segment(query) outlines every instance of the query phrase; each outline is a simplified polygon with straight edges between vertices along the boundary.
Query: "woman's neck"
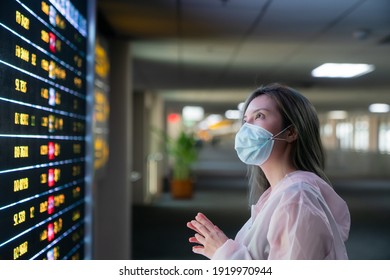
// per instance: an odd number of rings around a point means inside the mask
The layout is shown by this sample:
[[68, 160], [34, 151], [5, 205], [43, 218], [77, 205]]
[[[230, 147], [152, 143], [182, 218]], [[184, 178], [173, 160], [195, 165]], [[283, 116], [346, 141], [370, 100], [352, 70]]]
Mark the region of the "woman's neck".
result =
[[264, 164], [261, 168], [263, 171], [267, 179], [270, 184], [271, 188], [277, 185], [277, 183], [281, 181], [286, 175], [297, 170], [297, 169], [292, 166], [292, 164], [284, 164], [284, 165], [279, 162], [280, 163], [272, 164], [271, 162], [268, 164]]

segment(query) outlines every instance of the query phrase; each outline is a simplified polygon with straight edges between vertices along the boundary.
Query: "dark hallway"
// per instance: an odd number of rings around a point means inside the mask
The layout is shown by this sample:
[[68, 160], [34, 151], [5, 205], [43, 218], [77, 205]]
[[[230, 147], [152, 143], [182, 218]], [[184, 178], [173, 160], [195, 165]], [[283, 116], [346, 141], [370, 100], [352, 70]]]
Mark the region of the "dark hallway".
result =
[[[193, 232], [186, 228], [186, 222], [194, 218], [197, 212], [203, 212], [232, 239], [250, 215], [247, 199], [245, 172], [239, 162], [234, 159], [234, 154], [228, 152], [229, 146], [203, 149], [200, 165], [206, 169], [199, 168], [197, 177], [194, 197], [189, 200], [173, 200], [166, 191], [159, 200], [150, 206], [133, 206], [133, 223], [132, 258], [141, 260], [162, 259], [205, 259], [204, 257], [192, 253], [188, 239]], [[350, 260], [368, 260], [390, 259], [390, 182], [374, 180], [344, 180], [333, 182], [336, 190], [348, 203], [351, 214], [351, 226], [350, 235], [346, 245]], [[220, 171], [225, 167], [225, 172]]]
[[[249, 216], [246, 200], [246, 192], [238, 189], [229, 189], [225, 190], [221, 188], [212, 190], [198, 190], [193, 199], [189, 201], [174, 201], [166, 193], [159, 203], [152, 206], [133, 207], [133, 259], [204, 259], [204, 257], [191, 253], [191, 246], [187, 240], [192, 232], [184, 225], [200, 211], [208, 215], [229, 237], [233, 237]], [[390, 192], [385, 193], [377, 193], [378, 196], [362, 194], [360, 197], [346, 193], [343, 195], [350, 207], [352, 221], [349, 239], [347, 243], [348, 254], [350, 259], [369, 260], [390, 259], [390, 227], [389, 223], [390, 217]]]

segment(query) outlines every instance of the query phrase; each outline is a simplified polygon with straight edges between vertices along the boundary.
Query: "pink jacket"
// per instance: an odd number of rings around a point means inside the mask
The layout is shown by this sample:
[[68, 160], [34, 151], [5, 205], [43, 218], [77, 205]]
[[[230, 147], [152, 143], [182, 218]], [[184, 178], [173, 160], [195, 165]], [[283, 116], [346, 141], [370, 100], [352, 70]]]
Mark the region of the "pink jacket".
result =
[[223, 244], [215, 253], [211, 259], [254, 259], [258, 260], [275, 259], [348, 259], [346, 248], [344, 243], [348, 238], [350, 226], [350, 214], [347, 205], [328, 184], [314, 173], [302, 171], [296, 171], [289, 174], [276, 185], [263, 193], [256, 205], [252, 206], [251, 217], [239, 231], [234, 240], [230, 239]]

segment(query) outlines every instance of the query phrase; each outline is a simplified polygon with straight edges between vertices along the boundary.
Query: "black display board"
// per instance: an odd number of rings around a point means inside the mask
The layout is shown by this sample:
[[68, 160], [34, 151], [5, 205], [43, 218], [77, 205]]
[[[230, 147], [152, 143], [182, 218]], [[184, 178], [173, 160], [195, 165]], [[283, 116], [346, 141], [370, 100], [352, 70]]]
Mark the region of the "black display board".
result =
[[0, 259], [85, 259], [85, 235], [86, 171], [87, 69], [87, 46], [88, 42], [87, 1], [51, 0], [6, 0], [1, 2], [0, 17]]

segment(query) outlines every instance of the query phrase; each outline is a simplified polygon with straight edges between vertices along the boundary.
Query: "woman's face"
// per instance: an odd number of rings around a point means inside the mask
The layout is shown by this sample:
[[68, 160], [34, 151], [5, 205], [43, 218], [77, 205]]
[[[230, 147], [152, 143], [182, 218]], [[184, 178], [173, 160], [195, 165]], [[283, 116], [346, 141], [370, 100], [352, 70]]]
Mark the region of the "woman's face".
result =
[[248, 123], [262, 127], [270, 132], [274, 135], [278, 133], [282, 130], [282, 118], [280, 113], [274, 100], [270, 97], [264, 94], [263, 94], [253, 99], [251, 102], [250, 102], [244, 115], [244, 122], [248, 122]]
[[284, 139], [287, 141], [275, 141], [273, 147], [272, 151], [268, 160], [260, 167], [264, 168], [267, 164], [271, 167], [275, 170], [276, 169], [272, 167], [282, 168], [289, 160], [289, 154], [287, 150], [288, 146], [287, 136], [286, 132], [279, 134], [284, 128], [282, 125], [282, 117], [280, 113], [274, 100], [270, 97], [264, 94], [257, 97], [250, 102], [244, 116], [244, 121], [245, 121], [251, 124], [259, 126], [269, 131], [274, 136], [278, 134], [277, 139], [280, 140]]

